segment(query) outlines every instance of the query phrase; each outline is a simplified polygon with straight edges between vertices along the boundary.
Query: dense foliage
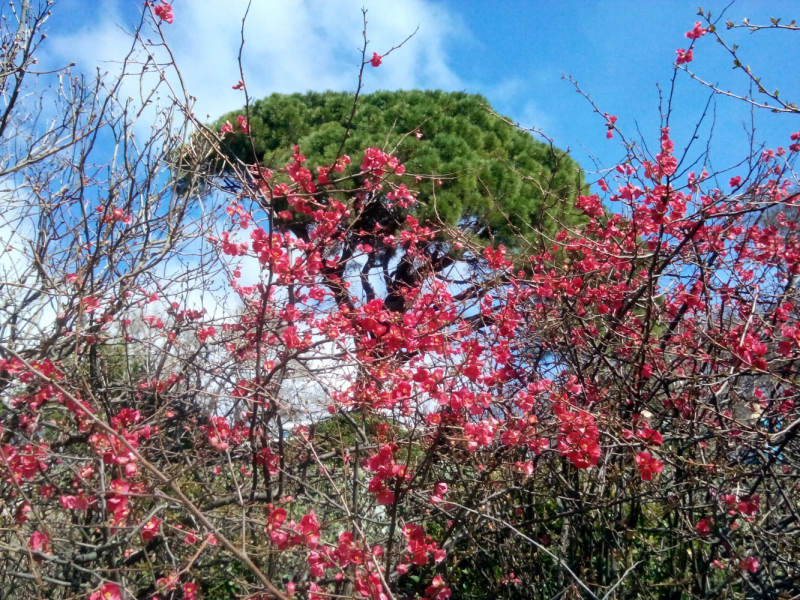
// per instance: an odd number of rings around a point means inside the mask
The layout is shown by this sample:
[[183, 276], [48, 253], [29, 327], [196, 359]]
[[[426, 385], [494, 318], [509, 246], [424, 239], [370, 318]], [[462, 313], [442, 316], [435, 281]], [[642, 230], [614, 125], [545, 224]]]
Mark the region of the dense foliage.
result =
[[[477, 239], [517, 247], [526, 240], [541, 241], [537, 231], [557, 232], [562, 225], [574, 225], [579, 219], [571, 204], [584, 187], [581, 170], [566, 153], [515, 128], [494, 113], [486, 99], [478, 95], [416, 90], [387, 92], [383, 91], [361, 96], [353, 113], [354, 94], [333, 92], [284, 95], [276, 94], [254, 102], [247, 110], [250, 135], [244, 135], [238, 125], [223, 142], [227, 154], [249, 164], [259, 161], [268, 167], [279, 167], [291, 159], [292, 146], [299, 144], [311, 165], [332, 164], [340, 155], [353, 155], [374, 146], [392, 154], [405, 168], [406, 175], [413, 175], [418, 203], [412, 213], [424, 223], [440, 220], [474, 234]], [[216, 124], [236, 123], [243, 110], [223, 116]], [[343, 174], [357, 175], [359, 164], [351, 164]]]
[[[518, 240], [515, 254], [443, 219], [413, 213], [424, 191], [402, 159], [377, 145], [350, 149], [348, 159], [308, 158], [301, 138], [283, 164], [246, 163], [228, 153], [230, 128], [210, 129], [192, 118], [189, 95], [175, 83], [173, 103], [154, 115], [149, 137], [128, 135], [136, 115], [118, 96], [121, 80], [94, 87], [63, 75], [58, 117], [43, 137], [14, 89], [24, 85], [49, 7], [24, 4], [19, 29], [2, 20], [6, 64], [22, 65], [4, 79], [0, 176], [13, 185], [2, 218], [0, 356], [0, 576], [4, 598], [211, 600], [365, 598], [376, 600], [471, 598], [791, 598], [799, 595], [800, 411], [797, 401], [800, 360], [800, 234], [797, 221], [799, 132], [787, 130], [785, 147], [742, 151], [752, 169], [734, 176], [694, 168], [692, 152], [676, 150], [666, 121], [657, 133], [655, 156], [629, 143], [625, 159], [596, 184], [603, 194], [579, 194], [573, 203], [583, 220], [559, 228], [544, 248]], [[149, 55], [177, 14], [164, 2], [149, 8], [126, 67], [146, 63], [171, 74], [176, 67]], [[718, 35], [708, 20], [686, 33], [693, 45], [679, 51], [675, 77], [686, 70], [697, 40]], [[225, 164], [226, 180], [208, 171], [209, 155]], [[615, 118], [607, 115], [597, 126], [623, 137]], [[239, 113], [242, 133], [257, 127]], [[374, 214], [397, 221], [390, 230]]]

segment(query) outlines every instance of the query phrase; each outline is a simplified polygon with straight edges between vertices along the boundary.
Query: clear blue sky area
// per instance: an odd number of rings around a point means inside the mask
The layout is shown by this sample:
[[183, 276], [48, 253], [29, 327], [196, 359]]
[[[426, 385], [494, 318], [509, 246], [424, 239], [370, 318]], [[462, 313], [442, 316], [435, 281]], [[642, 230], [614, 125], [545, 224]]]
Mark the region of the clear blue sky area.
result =
[[[618, 126], [635, 137], [636, 124], [652, 145], [660, 120], [657, 83], [668, 93], [676, 49], [689, 46], [684, 34], [698, 18], [696, 2], [652, 1], [471, 1], [453, 2], [474, 37], [473, 43], [461, 46], [452, 56], [455, 71], [476, 82], [499, 110], [532, 125], [539, 116], [546, 131], [563, 146], [570, 146], [586, 168], [592, 168], [580, 144], [601, 156], [608, 167], [623, 153], [615, 141], [605, 141], [602, 120], [561, 76], [571, 75], [602, 109], [619, 117]], [[782, 96], [800, 104], [800, 81], [797, 76], [800, 59], [800, 32], [763, 31], [754, 35], [742, 30], [724, 31], [723, 36], [738, 44], [744, 57], [769, 90], [779, 89]], [[750, 121], [749, 106], [717, 96], [713, 150], [717, 168], [739, 161], [746, 138], [742, 124]], [[749, 82], [741, 71], [733, 71], [732, 57], [709, 35], [697, 41], [691, 69], [710, 82], [718, 83], [726, 90], [747, 92]], [[709, 90], [681, 73], [676, 86], [672, 129], [677, 145], [688, 140], [709, 96]], [[769, 24], [769, 17], [782, 18], [783, 24], [800, 17], [800, 2], [734, 2], [724, 14], [733, 21]], [[788, 146], [788, 132], [800, 129], [800, 115], [777, 115], [760, 110], [756, 115], [757, 138], [770, 144]], [[508, 77], [519, 83], [505, 93], [491, 94], [493, 83]], [[703, 8], [717, 15], [729, 2], [703, 3]]]
[[[529, 127], [540, 127], [563, 148], [569, 147], [587, 171], [594, 168], [593, 160], [609, 168], [624, 155], [618, 139], [606, 140], [604, 121], [561, 75], [573, 76], [601, 109], [619, 117], [618, 126], [635, 138], [637, 125], [648, 144], [656, 144], [659, 123], [658, 84], [668, 92], [676, 50], [691, 43], [684, 35], [698, 18], [696, 1], [480, 0], [381, 0], [343, 1], [255, 0], [248, 30], [248, 81], [257, 96], [279, 92], [354, 88], [360, 38], [360, 6], [369, 8], [371, 49], [381, 51], [398, 42], [419, 23], [420, 33], [376, 70], [367, 70], [367, 88], [426, 87], [482, 93], [498, 111]], [[223, 68], [209, 62], [224, 54], [233, 56], [238, 48], [238, 29], [245, 4], [237, 0], [174, 0], [175, 25], [164, 27], [169, 40], [175, 44], [184, 66], [201, 73], [194, 80], [205, 82], [196, 95], [206, 98], [210, 117], [242, 104], [229, 88], [239, 78], [233, 66]], [[51, 34], [56, 46], [50, 58], [68, 59], [73, 51], [84, 57], [78, 66], [90, 72], [91, 57], [110, 51], [110, 39], [134, 21], [142, 3], [129, 0], [107, 0], [89, 5], [83, 0], [60, 0], [54, 9]], [[755, 34], [741, 30], [724, 32], [769, 90], [780, 89], [781, 97], [800, 104], [800, 32], [765, 31]], [[714, 124], [712, 167], [727, 168], [742, 158], [751, 111], [744, 104], [718, 96], [707, 124]], [[732, 70], [732, 57], [708, 35], [697, 42], [691, 67], [699, 76], [737, 93], [747, 92], [748, 83], [742, 72]], [[710, 91], [681, 73], [676, 86], [672, 129], [678, 148], [690, 138]], [[800, 1], [707, 2], [702, 7], [717, 16], [727, 5], [726, 17], [739, 22], [746, 17], [753, 23], [768, 24], [770, 17], [781, 17], [783, 24], [800, 18]], [[787, 145], [790, 132], [800, 130], [800, 115], [775, 115], [758, 110], [756, 139], [770, 146]], [[703, 140], [710, 131], [707, 126], [700, 134]]]

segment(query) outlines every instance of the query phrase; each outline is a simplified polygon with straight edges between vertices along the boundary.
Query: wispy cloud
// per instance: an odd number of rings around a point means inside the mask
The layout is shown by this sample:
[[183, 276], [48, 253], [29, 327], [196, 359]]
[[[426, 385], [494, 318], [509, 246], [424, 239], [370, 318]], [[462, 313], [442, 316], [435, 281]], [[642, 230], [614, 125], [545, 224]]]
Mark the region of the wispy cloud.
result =
[[[333, 90], [352, 90], [356, 86], [363, 26], [360, 5], [346, 0], [321, 1], [254, 2], [245, 23], [243, 61], [245, 76], [251, 96], [258, 98], [274, 92], [282, 93]], [[404, 39], [419, 26], [418, 34], [405, 46], [388, 57], [380, 68], [367, 67], [366, 90], [422, 88], [462, 89], [463, 85], [448, 64], [448, 47], [466, 35], [460, 19], [440, 5], [426, 0], [382, 0], [367, 5], [369, 52], [383, 53]], [[189, 92], [197, 98], [196, 114], [202, 118], [215, 116], [242, 105], [244, 96], [230, 87], [239, 80], [238, 57], [243, 17], [247, 7], [247, 0], [207, 0], [200, 2], [176, 0], [174, 4], [175, 24], [163, 26]], [[107, 12], [89, 14], [78, 29], [67, 32], [57, 26], [50, 39], [50, 60], [62, 63], [75, 61], [82, 71], [91, 74], [98, 63], [113, 70], [113, 65], [107, 62], [121, 59], [131, 46], [130, 32], [133, 10], [121, 3]], [[61, 7], [72, 6], [72, 0], [68, 0]]]

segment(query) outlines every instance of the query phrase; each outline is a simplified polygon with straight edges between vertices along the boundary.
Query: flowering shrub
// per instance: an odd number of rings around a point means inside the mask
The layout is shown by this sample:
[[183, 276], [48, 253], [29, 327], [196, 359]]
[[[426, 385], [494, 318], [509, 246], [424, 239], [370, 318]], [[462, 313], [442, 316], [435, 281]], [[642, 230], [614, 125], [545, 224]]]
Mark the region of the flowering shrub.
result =
[[[414, 212], [420, 183], [398, 156], [376, 147], [313, 165], [296, 145], [285, 166], [231, 163], [224, 177], [206, 177], [209, 156], [226, 161], [225, 140], [255, 128], [244, 115], [214, 131], [173, 107], [158, 117], [168, 126], [141, 147], [124, 134], [115, 140], [126, 163], [90, 169], [97, 148], [86, 139], [99, 127], [126, 117], [88, 103], [70, 107], [69, 143], [39, 156], [28, 173], [49, 196], [48, 214], [36, 194], [20, 193], [13, 212], [20, 228], [42, 222], [29, 244], [9, 244], [3, 252], [31, 274], [0, 289], [11, 320], [0, 331], [2, 566], [18, 582], [12, 597], [169, 598], [356, 598], [557, 597], [644, 597], [657, 584], [673, 597], [711, 598], [728, 589], [761, 597], [796, 596], [798, 469], [797, 369], [800, 365], [798, 196], [795, 172], [798, 133], [786, 133], [787, 146], [749, 155], [753, 168], [733, 177], [688, 170], [666, 123], [656, 132], [656, 156], [629, 144], [627, 159], [574, 202], [586, 225], [563, 227], [546, 245], [489, 246], [472, 234]], [[714, 30], [699, 23], [687, 35], [693, 46], [679, 52], [675, 75], [690, 62], [695, 42]], [[624, 135], [621, 122], [607, 113], [597, 127]], [[172, 8], [164, 1], [153, 8], [156, 18], [172, 23]], [[104, 205], [84, 211], [85, 187]], [[46, 311], [30, 293], [52, 299]]]

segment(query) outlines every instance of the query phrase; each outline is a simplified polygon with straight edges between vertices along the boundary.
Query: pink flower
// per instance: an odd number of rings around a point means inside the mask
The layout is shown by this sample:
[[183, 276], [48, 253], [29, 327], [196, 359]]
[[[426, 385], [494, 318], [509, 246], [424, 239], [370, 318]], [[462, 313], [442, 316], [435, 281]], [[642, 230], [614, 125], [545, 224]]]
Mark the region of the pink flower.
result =
[[196, 600], [197, 583], [188, 583], [183, 585], [183, 592], [184, 600]]
[[233, 131], [233, 127], [231, 123], [230, 122], [226, 122], [226, 124], [222, 126], [221, 131], [221, 133], [225, 134], [234, 132]]
[[303, 516], [300, 522], [300, 528], [304, 535], [309, 535], [314, 533], [319, 530], [319, 523], [317, 519], [314, 511], [313, 510], [307, 515]]
[[208, 327], [199, 330], [197, 336], [200, 342], [206, 342], [207, 339], [213, 337], [216, 333], [216, 329], [213, 327]]
[[152, 539], [160, 530], [161, 520], [153, 517], [142, 527], [142, 538], [144, 541], [148, 541]]
[[760, 504], [760, 496], [758, 495], [744, 497], [738, 504], [738, 508], [740, 512], [746, 515], [750, 516], [755, 515], [758, 511]]
[[445, 600], [451, 596], [451, 590], [444, 585], [444, 581], [440, 575], [436, 575], [433, 580], [430, 586], [426, 587], [425, 594], [428, 598], [434, 598], [437, 600]]
[[729, 186], [733, 188], [737, 187], [741, 184], [742, 180], [743, 179], [739, 176], [734, 176], [736, 177], [731, 178], [729, 182]]
[[245, 85], [242, 79], [238, 83], [232, 86], [232, 89], [237, 90], [244, 90]]
[[377, 67], [381, 65], [382, 61], [382, 56], [377, 53], [373, 53], [373, 55], [371, 59], [370, 58], [370, 62], [373, 67]]
[[240, 115], [236, 117], [241, 131], [245, 134], [249, 134], [250, 130], [248, 121], [245, 116]]
[[100, 589], [89, 596], [89, 600], [122, 600], [121, 592], [117, 584], [108, 582], [104, 584]]
[[641, 452], [636, 455], [636, 463], [638, 467], [641, 478], [646, 481], [652, 481], [653, 475], [663, 471], [663, 462], [653, 457], [647, 452]]
[[64, 495], [59, 498], [61, 505], [66, 509], [86, 511], [89, 507], [89, 501], [82, 495], [77, 497]]
[[435, 504], [441, 502], [445, 493], [447, 492], [448, 487], [446, 483], [438, 483], [435, 487], [434, 494], [431, 496], [430, 501]]
[[515, 465], [519, 471], [527, 475], [531, 475], [534, 471], [534, 467], [531, 461], [522, 462], [518, 460]]
[[156, 585], [162, 593], [169, 592], [173, 590], [178, 582], [178, 574], [173, 571], [164, 576], [160, 578], [156, 581]]
[[677, 50], [676, 49], [677, 57], [677, 61], [676, 59], [677, 64], [686, 64], [693, 61], [693, 51], [691, 48], [687, 50], [682, 48]]
[[692, 30], [685, 33], [685, 37], [692, 39], [698, 39], [707, 33], [707, 30], [703, 28], [700, 22], [695, 22], [694, 27]]
[[699, 521], [696, 526], [696, 531], [698, 535], [702, 537], [706, 537], [711, 534], [711, 528], [712, 520], [709, 518], [704, 518]]
[[741, 563], [742, 569], [747, 571], [751, 573], [757, 573], [759, 566], [759, 562], [754, 556], [750, 556]]
[[50, 550], [51, 544], [49, 537], [45, 534], [35, 530], [30, 539], [29, 544], [30, 549], [34, 551], [39, 551], [45, 554], [48, 554]]
[[609, 139], [613, 139], [613, 131], [615, 124], [618, 119], [616, 116], [605, 113], [604, 116], [607, 121], [606, 125], [607, 129], [606, 137]]
[[173, 17], [172, 6], [168, 3], [162, 0], [162, 4], [155, 7], [154, 11], [155, 15], [164, 21], [169, 24], [173, 24]]
[[32, 508], [26, 500], [16, 511], [16, 522], [19, 524], [25, 523], [29, 520], [28, 513], [32, 511]]
[[82, 309], [85, 314], [90, 314], [99, 308], [100, 300], [96, 297], [88, 297], [81, 300], [80, 304]]
[[647, 440], [651, 442], [656, 445], [663, 445], [663, 437], [660, 432], [648, 427], [646, 427], [636, 432], [636, 435], [642, 439]]
[[270, 538], [275, 545], [280, 549], [284, 549], [287, 547], [288, 539], [288, 535], [282, 531], [272, 531], [270, 534]]
[[585, 469], [596, 465], [601, 454], [601, 449], [598, 443], [599, 432], [591, 415], [583, 411], [576, 413], [568, 412], [559, 406], [559, 418], [562, 422], [559, 431], [558, 448], [562, 455], [567, 456], [578, 469]]
[[281, 526], [287, 517], [287, 513], [285, 509], [281, 508], [276, 509], [272, 510], [268, 519], [268, 525], [272, 528], [277, 528]]
[[800, 131], [793, 133], [790, 137], [793, 142], [789, 147], [789, 152], [800, 152]]
[[389, 490], [385, 490], [377, 494], [377, 501], [379, 505], [388, 505], [393, 503], [395, 499], [394, 493]]

